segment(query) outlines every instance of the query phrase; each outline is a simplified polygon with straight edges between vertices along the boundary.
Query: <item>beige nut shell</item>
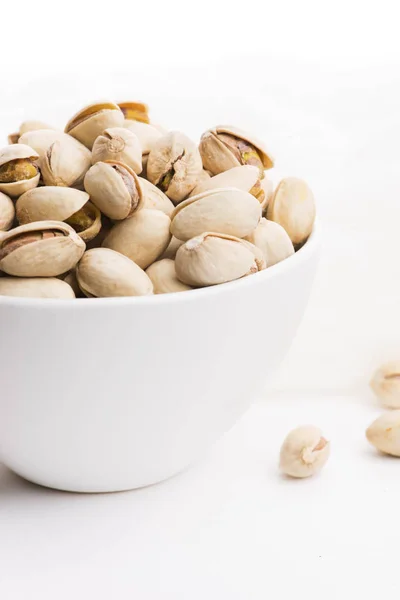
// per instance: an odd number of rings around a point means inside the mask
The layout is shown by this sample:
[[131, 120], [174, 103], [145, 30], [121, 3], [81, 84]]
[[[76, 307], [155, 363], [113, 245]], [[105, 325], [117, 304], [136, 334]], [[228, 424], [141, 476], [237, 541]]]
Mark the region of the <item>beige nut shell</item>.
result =
[[152, 281], [154, 290], [154, 294], [160, 294], [186, 291], [192, 289], [191, 287], [179, 281], [176, 275], [174, 260], [168, 259], [163, 259], [155, 262], [147, 268], [146, 272]]
[[44, 278], [36, 277], [32, 278], [14, 277], [2, 277], [0, 280], [0, 296], [26, 297], [35, 298], [73, 299], [76, 297], [72, 288], [68, 283], [57, 278], [48, 277]]
[[371, 444], [380, 451], [386, 454], [398, 457], [400, 457], [400, 410], [394, 410], [384, 413], [379, 417], [370, 425], [366, 431], [366, 437]]
[[128, 129], [121, 127], [107, 129], [96, 138], [92, 150], [92, 163], [94, 164], [100, 161], [115, 161], [123, 163], [130, 167], [138, 175], [142, 170], [142, 149], [137, 135]]
[[13, 223], [15, 216], [15, 209], [14, 204], [9, 196], [0, 191], [0, 231], [6, 231], [10, 229]]
[[257, 226], [251, 234], [244, 238], [253, 244], [262, 251], [267, 267], [271, 267], [294, 254], [294, 247], [287, 233], [278, 223], [262, 218]]
[[177, 251], [184, 243], [184, 241], [178, 239], [173, 236], [172, 236], [169, 244], [166, 249], [160, 257], [160, 259], [168, 258], [171, 259], [175, 259]]
[[398, 409], [400, 406], [400, 361], [392, 361], [384, 364], [375, 371], [369, 385], [385, 407]]
[[141, 147], [142, 151], [142, 155], [148, 155], [154, 146], [157, 141], [163, 136], [163, 133], [154, 126], [149, 124], [131, 120], [125, 119], [124, 123], [124, 127], [134, 133], [138, 137]]
[[139, 176], [140, 187], [141, 185], [143, 196], [143, 207], [150, 209], [159, 210], [163, 212], [170, 217], [173, 212], [175, 208], [174, 204], [172, 202], [162, 191], [147, 180]]
[[96, 139], [106, 128], [122, 127], [124, 122], [124, 116], [118, 105], [112, 102], [102, 102], [87, 106], [74, 115], [67, 124], [64, 131], [75, 138], [91, 150]]
[[[19, 159], [29, 159], [33, 162], [37, 160], [39, 156], [35, 150], [24, 144], [17, 143], [7, 146], [0, 150], [0, 167], [8, 162]], [[0, 183], [0, 191], [8, 195], [13, 198], [17, 197], [26, 191], [32, 189], [38, 185], [40, 178], [40, 173], [38, 172], [36, 176], [30, 179], [8, 183]]]
[[190, 197], [194, 196], [200, 193], [218, 188], [233, 187], [248, 192], [260, 181], [260, 173], [257, 167], [249, 165], [241, 165], [230, 169], [212, 177], [206, 176], [200, 181], [190, 195]]
[[43, 182], [48, 186], [82, 187], [84, 177], [91, 165], [91, 153], [85, 146], [70, 136], [64, 134], [64, 137], [52, 143], [43, 154], [40, 164]]
[[306, 425], [298, 427], [290, 432], [285, 439], [281, 448], [279, 465], [282, 472], [292, 477], [299, 478], [303, 478], [311, 476], [319, 472], [328, 460], [330, 453], [330, 443], [324, 438], [320, 429], [311, 425]]

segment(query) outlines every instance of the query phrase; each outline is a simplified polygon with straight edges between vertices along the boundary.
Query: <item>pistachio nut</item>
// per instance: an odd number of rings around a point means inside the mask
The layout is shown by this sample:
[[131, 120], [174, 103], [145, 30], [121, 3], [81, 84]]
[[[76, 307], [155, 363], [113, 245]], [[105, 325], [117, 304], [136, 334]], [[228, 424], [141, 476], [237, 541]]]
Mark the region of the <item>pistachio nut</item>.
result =
[[219, 284], [237, 279], [264, 269], [265, 265], [261, 252], [250, 243], [233, 236], [218, 233], [206, 232], [189, 240], [180, 247], [177, 252], [175, 262], [176, 273], [179, 280], [193, 287], [201, 287]]
[[70, 136], [64, 134], [62, 138], [54, 142], [47, 148], [42, 157], [40, 165], [43, 182], [47, 186], [83, 187], [83, 178], [91, 165], [91, 153], [85, 146]]
[[0, 240], [0, 269], [10, 275], [22, 277], [55, 277], [72, 269], [83, 255], [85, 248], [85, 243], [68, 224], [58, 221], [43, 221], [26, 224], [15, 228], [3, 235]]
[[246, 236], [245, 239], [253, 244], [262, 251], [267, 268], [274, 265], [294, 254], [294, 247], [287, 233], [278, 223], [262, 218], [257, 226], [250, 235]]
[[86, 243], [87, 250], [94, 248], [101, 247], [104, 240], [107, 236], [111, 230], [114, 224], [109, 218], [104, 215], [101, 215], [101, 228], [98, 234], [91, 240]]
[[76, 275], [76, 268], [73, 268], [63, 279], [63, 281], [67, 283], [72, 289], [74, 293], [76, 298], [79, 298], [86, 297], [83, 293], [79, 286], [78, 281]]
[[171, 201], [161, 190], [145, 179], [139, 176], [139, 180], [143, 195], [143, 207], [145, 208], [159, 210], [170, 216], [174, 210], [174, 205]]
[[283, 473], [292, 477], [299, 478], [303, 478], [311, 476], [319, 472], [326, 463], [330, 454], [330, 443], [323, 436], [319, 428], [309, 425], [301, 426], [291, 431], [284, 440], [280, 453], [280, 468]]
[[168, 259], [163, 259], [155, 262], [147, 268], [146, 272], [153, 284], [154, 294], [160, 294], [185, 291], [192, 289], [191, 287], [179, 281], [176, 275], [174, 260]]
[[0, 191], [0, 231], [6, 231], [11, 228], [14, 220], [15, 215], [15, 211], [14, 204], [10, 198], [5, 194]]
[[98, 162], [91, 167], [87, 173], [84, 180], [84, 188], [89, 193], [91, 200], [99, 209], [103, 213], [111, 219], [122, 220], [131, 216], [143, 206], [143, 197], [141, 188], [137, 176], [131, 168], [124, 164], [116, 161], [106, 161], [104, 162]]
[[124, 115], [125, 119], [130, 120], [146, 123], [149, 123], [148, 107], [146, 104], [138, 102], [124, 102], [118, 104], [119, 108], [120, 108]]
[[264, 187], [262, 186], [262, 182], [259, 171], [256, 167], [248, 165], [241, 165], [241, 166], [230, 169], [212, 177], [202, 179], [189, 196], [193, 196], [205, 191], [211, 190], [217, 188], [233, 187], [247, 192], [255, 196], [262, 206], [265, 199]]
[[40, 161], [49, 147], [56, 142], [66, 138], [70, 140], [75, 139], [61, 131], [47, 129], [45, 130], [39, 130], [29, 131], [21, 135], [18, 143], [27, 145], [35, 150], [39, 156]]
[[64, 131], [78, 140], [91, 150], [96, 138], [107, 128], [122, 127], [124, 122], [124, 116], [118, 105], [112, 102], [104, 102], [87, 106], [74, 115], [67, 124]]
[[39, 130], [43, 130], [47, 129], [52, 130], [54, 128], [41, 121], [33, 120], [29, 120], [22, 123], [21, 124], [18, 132], [9, 135], [8, 138], [9, 143], [12, 144], [17, 143], [22, 135], [28, 132]]
[[250, 234], [256, 227], [261, 217], [261, 206], [257, 199], [247, 192], [234, 188], [218, 188], [203, 192], [180, 203], [175, 209], [171, 216], [171, 233], [179, 239], [186, 241], [206, 231], [222, 233], [240, 238]]
[[153, 286], [151, 280], [141, 268], [131, 260], [125, 256], [113, 250], [106, 248], [95, 248], [86, 252], [77, 266], [76, 271], [77, 280], [81, 289], [87, 297], [137, 296], [145, 295], [149, 295], [153, 293]]
[[132, 260], [143, 269], [145, 269], [156, 260], [166, 249], [171, 239], [170, 228], [171, 221], [168, 216], [161, 211], [143, 208], [128, 219], [116, 224], [103, 242], [103, 247], [112, 249], [126, 256]]
[[375, 372], [370, 383], [371, 388], [381, 401], [383, 405], [389, 408], [400, 408], [400, 361], [393, 361], [384, 364], [377, 370]]
[[264, 169], [268, 169], [274, 166], [273, 160], [262, 142], [250, 134], [238, 128], [231, 126], [217, 126], [205, 132], [202, 136], [199, 147], [200, 152], [203, 162], [204, 168], [215, 175], [240, 165], [251, 165], [256, 166], [259, 170], [262, 178], [264, 175]]
[[101, 215], [99, 210], [89, 200], [89, 195], [85, 192], [72, 188], [53, 186], [45, 186], [36, 188], [25, 193], [16, 201], [16, 213], [18, 221], [21, 225], [37, 221], [44, 221], [48, 220], [57, 221], [63, 221], [69, 224], [85, 242], [94, 238], [99, 232], [101, 228]]
[[72, 287], [65, 282], [57, 278], [49, 277], [34, 277], [30, 278], [16, 277], [2, 277], [0, 280], [0, 296], [28, 297], [35, 298], [47, 298], [70, 299], [74, 299], [75, 295]]
[[94, 164], [100, 161], [116, 161], [125, 164], [138, 174], [142, 171], [142, 151], [138, 137], [131, 130], [121, 127], [107, 129], [100, 135], [95, 140], [92, 150], [92, 163]]
[[261, 181], [261, 187], [263, 192], [258, 198], [260, 202], [263, 214], [265, 216], [270, 202], [273, 196], [274, 186], [272, 181], [265, 176]]
[[177, 203], [183, 200], [194, 188], [203, 169], [201, 158], [199, 151], [195, 144], [183, 133], [172, 131], [161, 137], [155, 144], [149, 155], [147, 165], [147, 177], [153, 184], [158, 186], [170, 199]]
[[152, 149], [154, 145], [163, 135], [155, 126], [137, 121], [130, 120], [126, 119], [124, 122], [124, 127], [129, 130], [137, 136], [142, 150], [142, 157], [149, 154]]
[[285, 229], [294, 245], [299, 246], [303, 244], [308, 238], [312, 231], [315, 219], [316, 212], [315, 201], [312, 192], [308, 186], [303, 180], [293, 177], [289, 177], [282, 180], [276, 189], [267, 209], [267, 218], [280, 224]]
[[0, 191], [12, 197], [17, 197], [26, 191], [37, 186], [39, 182], [40, 176], [39, 170], [33, 162], [40, 157], [31, 147], [19, 143], [10, 145], [0, 150]]
[[374, 421], [366, 430], [366, 437], [371, 444], [380, 451], [386, 454], [398, 457], [400, 457], [400, 410], [393, 410], [383, 414]]
[[184, 243], [183, 241], [176, 238], [176, 237], [172, 236], [171, 240], [167, 248], [166, 249], [160, 257], [160, 259], [164, 259], [167, 258], [171, 259], [175, 259], [177, 251]]

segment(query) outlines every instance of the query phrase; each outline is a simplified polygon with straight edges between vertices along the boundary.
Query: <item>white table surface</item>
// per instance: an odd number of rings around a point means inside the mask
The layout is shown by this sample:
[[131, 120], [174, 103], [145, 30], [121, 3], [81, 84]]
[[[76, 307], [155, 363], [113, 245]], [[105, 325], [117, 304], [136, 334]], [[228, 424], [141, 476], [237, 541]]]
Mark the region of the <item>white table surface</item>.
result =
[[[184, 473], [162, 484], [138, 491], [101, 495], [78, 495], [47, 490], [26, 482], [0, 465], [0, 598], [6, 600], [137, 599], [144, 600], [255, 600], [296, 598], [304, 599], [396, 598], [400, 592], [398, 573], [398, 515], [400, 499], [399, 461], [376, 453], [365, 440], [364, 430], [380, 409], [366, 389], [359, 396], [276, 395], [256, 404], [235, 427], [196, 465]], [[291, 427], [308, 422], [319, 425], [333, 444], [331, 458], [323, 472], [312, 480], [288, 480], [278, 473], [276, 460], [281, 441]]]

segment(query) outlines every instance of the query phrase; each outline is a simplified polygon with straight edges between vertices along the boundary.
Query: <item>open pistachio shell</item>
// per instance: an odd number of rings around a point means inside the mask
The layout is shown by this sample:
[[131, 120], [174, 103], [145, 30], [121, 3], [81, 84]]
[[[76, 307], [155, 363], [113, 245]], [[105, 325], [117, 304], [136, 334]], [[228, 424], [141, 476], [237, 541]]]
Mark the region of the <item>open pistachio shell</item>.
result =
[[170, 216], [174, 210], [174, 205], [171, 201], [161, 190], [145, 179], [139, 176], [140, 187], [141, 186], [143, 194], [143, 207], [145, 208], [159, 210]]
[[316, 209], [314, 197], [311, 190], [303, 180], [293, 177], [289, 177], [282, 180], [276, 189], [267, 209], [267, 218], [278, 223], [285, 229], [294, 245], [299, 246], [303, 244], [308, 238], [312, 231], [316, 214]]
[[[264, 193], [261, 184], [261, 178], [259, 170], [256, 167], [248, 165], [241, 165], [241, 166], [230, 169], [212, 177], [203, 176], [201, 180], [190, 194], [191, 197], [200, 193], [218, 188], [233, 187], [250, 193], [256, 197], [259, 201], [264, 199]], [[208, 172], [203, 170], [203, 174]]]
[[123, 113], [125, 118], [131, 120], [145, 123], [149, 123], [149, 116], [148, 114], [149, 110], [147, 105], [143, 103], [129, 101], [131, 102], [124, 102], [117, 104]]
[[67, 124], [64, 131], [78, 140], [91, 150], [96, 138], [107, 128], [118, 127], [122, 127], [124, 122], [124, 116], [118, 105], [111, 102], [105, 102], [90, 105], [76, 113]]
[[15, 211], [14, 204], [10, 198], [4, 193], [0, 192], [0, 231], [7, 231], [12, 226], [14, 219], [15, 215]]
[[171, 259], [175, 259], [177, 251], [184, 243], [184, 241], [180, 240], [173, 236], [172, 236], [171, 240], [167, 248], [166, 249], [160, 257], [160, 259], [164, 259], [167, 258]]
[[70, 299], [74, 299], [75, 295], [73, 289], [68, 283], [57, 278], [47, 277], [43, 278], [39, 277], [26, 278], [18, 277], [2, 277], [0, 280], [0, 296], [28, 297], [35, 298], [47, 298]]
[[55, 277], [68, 271], [74, 267], [83, 254], [85, 247], [85, 243], [68, 224], [58, 221], [42, 221], [27, 224], [15, 228], [3, 235], [0, 239], [0, 269], [10, 275], [22, 277]]
[[103, 213], [111, 219], [122, 220], [131, 216], [143, 206], [143, 194], [137, 176], [131, 168], [124, 164], [116, 161], [106, 161], [104, 162], [98, 162], [91, 167], [85, 176], [84, 183], [85, 190], [89, 193], [91, 200], [99, 209]]
[[160, 294], [185, 291], [192, 289], [191, 287], [179, 281], [176, 275], [174, 260], [168, 259], [163, 259], [155, 262], [147, 268], [146, 272], [153, 284], [154, 294]]
[[256, 272], [265, 268], [265, 263], [261, 251], [248, 242], [233, 236], [210, 232], [206, 232], [188, 241], [179, 248], [176, 255], [175, 264], [176, 273], [179, 280], [193, 287], [201, 287], [219, 284], [237, 279]]
[[154, 145], [163, 135], [157, 128], [152, 125], [133, 120], [125, 119], [124, 123], [124, 127], [134, 133], [138, 137], [142, 151], [142, 155], [148, 155], [152, 149]]
[[136, 263], [142, 268], [145, 269], [156, 260], [166, 249], [171, 239], [170, 228], [171, 221], [167, 215], [160, 211], [144, 208], [136, 213], [130, 218], [123, 221], [115, 225], [103, 243], [103, 247], [110, 248], [125, 255]]
[[76, 268], [76, 275], [80, 287], [86, 296], [91, 297], [132, 296], [148, 295], [153, 293], [153, 286], [151, 280], [141, 268], [127, 257], [119, 253], [107, 248], [96, 248], [86, 252]]
[[294, 254], [294, 247], [286, 231], [278, 223], [262, 218], [253, 232], [244, 238], [253, 244], [262, 251], [267, 268], [272, 266]]
[[211, 231], [235, 236], [241, 238], [251, 233], [256, 227], [261, 217], [261, 206], [257, 199], [247, 192], [234, 188], [222, 188], [209, 190], [189, 198], [177, 206], [171, 216], [171, 233], [179, 239], [186, 241], [206, 231]]
[[38, 168], [34, 163], [40, 156], [30, 147], [20, 143], [7, 146], [0, 151], [0, 191], [5, 193], [11, 197], [16, 197], [28, 190], [38, 186], [40, 175]]
[[92, 163], [94, 164], [100, 161], [104, 161], [108, 160], [121, 162], [127, 165], [136, 173], [142, 172], [142, 149], [138, 137], [130, 130], [122, 127], [106, 129], [103, 133], [96, 138], [92, 150]]
[[42, 157], [40, 165], [43, 182], [47, 186], [82, 187], [84, 177], [91, 165], [91, 153], [85, 146], [70, 136], [65, 134], [62, 138], [54, 142], [47, 148]]
[[187, 197], [197, 184], [200, 175], [203, 169], [200, 153], [196, 145], [184, 134], [176, 131], [172, 131], [161, 137], [155, 144], [149, 155], [147, 166], [147, 177], [153, 184], [157, 186], [172, 200], [177, 203]]

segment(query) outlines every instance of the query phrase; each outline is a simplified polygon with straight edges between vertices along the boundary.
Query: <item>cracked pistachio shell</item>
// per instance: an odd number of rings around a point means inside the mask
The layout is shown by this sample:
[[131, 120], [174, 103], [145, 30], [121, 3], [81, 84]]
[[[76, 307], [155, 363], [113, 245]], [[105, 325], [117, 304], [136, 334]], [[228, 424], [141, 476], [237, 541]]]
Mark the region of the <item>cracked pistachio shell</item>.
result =
[[179, 281], [176, 275], [174, 260], [168, 259], [163, 259], [155, 262], [147, 268], [146, 272], [152, 281], [154, 290], [154, 294], [160, 294], [185, 291], [192, 289], [191, 287]]
[[384, 413], [379, 417], [370, 425], [366, 431], [366, 437], [371, 444], [380, 451], [386, 454], [398, 457], [400, 457], [400, 410], [394, 410]]
[[180, 203], [175, 209], [171, 217], [171, 233], [179, 239], [186, 241], [206, 231], [222, 233], [242, 238], [249, 234], [256, 228], [262, 213], [260, 204], [256, 198], [247, 192], [234, 188], [222, 188], [209, 190], [192, 197]]
[[12, 226], [14, 219], [15, 215], [15, 211], [14, 204], [10, 198], [4, 193], [0, 192], [0, 231], [7, 231]]
[[38, 277], [27, 278], [19, 277], [2, 277], [0, 280], [0, 296], [26, 297], [37, 298], [47, 298], [70, 299], [74, 299], [75, 295], [72, 287], [65, 282], [57, 278], [49, 277], [42, 278]]
[[124, 164], [116, 161], [107, 161], [94, 164], [85, 175], [84, 184], [85, 190], [89, 193], [91, 200], [99, 209], [103, 213], [111, 219], [118, 220], [122, 220], [131, 216], [143, 206], [143, 197], [141, 188], [137, 176], [131, 168]]
[[70, 136], [65, 134], [62, 138], [54, 142], [47, 148], [42, 157], [40, 165], [43, 182], [47, 186], [82, 187], [84, 177], [91, 165], [91, 153], [85, 146]]
[[253, 244], [262, 251], [267, 268], [274, 265], [294, 254], [294, 247], [287, 233], [278, 223], [262, 218], [257, 226], [251, 234], [244, 238]]
[[20, 143], [7, 146], [0, 150], [0, 191], [5, 193], [11, 197], [17, 197], [26, 191], [37, 186], [39, 182], [40, 176], [39, 170], [34, 163], [39, 157], [37, 153], [30, 147]]
[[137, 121], [126, 119], [124, 122], [124, 127], [129, 130], [137, 136], [142, 150], [142, 155], [148, 155], [152, 149], [154, 145], [163, 135], [155, 126]]
[[371, 388], [381, 401], [383, 405], [389, 408], [400, 408], [400, 361], [392, 361], [383, 365], [377, 370], [375, 372], [370, 383]]
[[64, 273], [73, 268], [82, 256], [85, 249], [85, 243], [68, 224], [58, 221], [42, 221], [27, 224], [15, 228], [8, 232], [0, 238], [0, 269], [10, 275], [22, 277], [55, 277]]
[[11, 145], [18, 142], [21, 136], [28, 132], [39, 130], [44, 130], [46, 129], [51, 130], [56, 129], [51, 126], [41, 121], [33, 120], [29, 120], [22, 122], [18, 132], [9, 135], [8, 140]]
[[95, 140], [92, 150], [92, 163], [94, 164], [100, 161], [107, 161], [107, 160], [120, 162], [125, 164], [138, 174], [142, 171], [142, 151], [138, 137], [131, 130], [121, 127], [107, 129], [100, 135]]
[[315, 201], [312, 192], [308, 186], [303, 180], [293, 177], [289, 177], [284, 179], [279, 183], [269, 204], [267, 211], [267, 218], [280, 224], [285, 229], [294, 245], [297, 246], [303, 244], [308, 238], [312, 231], [315, 219], [316, 212]]
[[164, 252], [160, 257], [160, 259], [164, 259], [167, 258], [171, 259], [175, 259], [177, 251], [184, 243], [184, 241], [180, 240], [173, 236], [172, 236], [171, 240], [168, 246]]
[[319, 428], [309, 425], [298, 427], [290, 432], [285, 439], [281, 448], [279, 465], [282, 472], [290, 476], [297, 478], [303, 478], [311, 476], [319, 472], [328, 460], [330, 453], [330, 443], [323, 436]]
[[145, 103], [135, 102], [129, 101], [131, 102], [127, 102], [119, 103], [118, 105], [124, 115], [125, 119], [130, 120], [146, 123], [149, 124], [149, 108]]
[[112, 249], [126, 256], [132, 260], [144, 270], [151, 264], [159, 258], [161, 254], [165, 251], [171, 239], [170, 228], [170, 218], [162, 212], [157, 210], [149, 209], [144, 208], [136, 213], [130, 218], [116, 224], [103, 242], [103, 247]]
[[238, 128], [231, 126], [225, 126], [221, 125], [213, 128], [207, 131], [202, 135], [199, 148], [203, 163], [205, 169], [216, 175], [232, 168], [242, 165], [253, 165], [258, 168], [262, 177], [264, 174], [264, 169], [268, 169], [274, 166], [273, 160], [263, 143], [255, 137], [248, 133]]
[[187, 197], [197, 184], [200, 175], [203, 169], [200, 153], [196, 145], [187, 136], [180, 132], [172, 131], [161, 137], [155, 144], [149, 155], [147, 165], [147, 177], [151, 183], [157, 186], [172, 200], [177, 203]]
[[27, 145], [35, 150], [41, 159], [42, 159], [46, 151], [52, 144], [65, 138], [72, 140], [71, 136], [67, 136], [63, 131], [46, 129], [44, 130], [35, 130], [24, 133], [19, 139], [18, 143]]
[[159, 210], [170, 216], [174, 210], [174, 205], [171, 201], [161, 190], [145, 179], [139, 176], [140, 187], [141, 185], [143, 196], [143, 207], [150, 209]]
[[260, 201], [264, 199], [264, 192], [261, 186], [261, 179], [259, 170], [256, 167], [247, 165], [241, 165], [219, 174], [212, 177], [202, 178], [190, 195], [190, 197], [209, 190], [220, 188], [233, 187], [250, 193]]
[[184, 243], [177, 251], [175, 262], [176, 273], [179, 280], [193, 287], [201, 287], [219, 284], [237, 279], [264, 269], [265, 265], [261, 252], [254, 246], [248, 242], [232, 236], [210, 232], [206, 232]]
[[106, 128], [122, 127], [124, 122], [124, 115], [117, 104], [110, 102], [104, 102], [87, 106], [73, 116], [67, 124], [65, 128], [65, 132], [75, 138], [91, 150], [96, 139]]
[[151, 280], [141, 268], [131, 260], [125, 256], [111, 249], [105, 248], [95, 248], [86, 252], [76, 268], [76, 274], [79, 285], [81, 289], [87, 297], [141, 296], [142, 295], [148, 295], [153, 293], [153, 286]]

